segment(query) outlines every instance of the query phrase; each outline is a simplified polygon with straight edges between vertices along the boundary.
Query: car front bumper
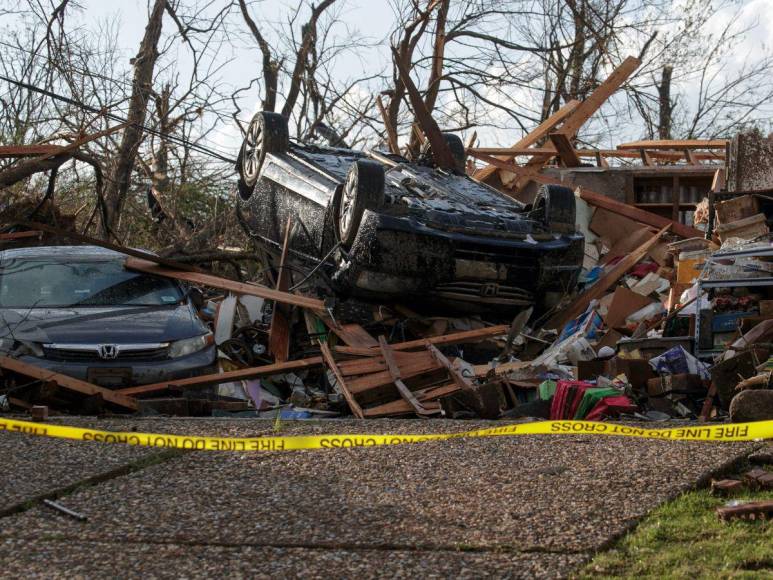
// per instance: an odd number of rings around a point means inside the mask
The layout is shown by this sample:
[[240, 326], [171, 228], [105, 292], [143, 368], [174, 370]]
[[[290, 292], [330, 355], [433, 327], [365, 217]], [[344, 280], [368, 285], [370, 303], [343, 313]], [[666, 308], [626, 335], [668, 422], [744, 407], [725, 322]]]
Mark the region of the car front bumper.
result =
[[335, 277], [353, 292], [372, 295], [389, 295], [412, 294], [445, 301], [479, 305], [483, 307], [521, 307], [538, 302], [540, 294], [550, 291], [569, 291], [575, 286], [582, 266], [584, 240], [582, 234], [558, 234], [539, 237], [498, 237], [446, 231], [425, 226], [413, 220], [366, 211], [347, 261]]
[[187, 378], [216, 372], [216, 346], [210, 346], [205, 349], [179, 358], [148, 361], [127, 360], [101, 361], [64, 361], [32, 356], [21, 356], [21, 361], [55, 372], [86, 381], [92, 381], [96, 384], [109, 388], [119, 388]]

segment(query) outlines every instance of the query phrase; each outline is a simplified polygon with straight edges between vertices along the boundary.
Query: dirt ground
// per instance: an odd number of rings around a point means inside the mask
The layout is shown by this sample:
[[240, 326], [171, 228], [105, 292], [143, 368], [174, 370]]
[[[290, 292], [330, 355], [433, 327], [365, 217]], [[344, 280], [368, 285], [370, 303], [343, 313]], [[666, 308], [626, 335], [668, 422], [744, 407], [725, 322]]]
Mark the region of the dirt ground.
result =
[[[565, 577], [626, 532], [655, 507], [739, 460], [760, 444], [677, 442], [582, 436], [530, 436], [465, 439], [387, 447], [290, 452], [185, 452], [39, 438], [0, 432], [4, 464], [0, 484], [0, 559], [4, 575], [42, 577], [263, 577], [290, 576], [323, 577]], [[272, 432], [272, 422], [250, 419], [74, 419], [61, 422], [104, 429], [197, 435], [256, 436]], [[491, 425], [483, 422], [397, 420], [283, 423], [282, 434], [366, 432], [414, 433], [459, 431]], [[41, 504], [43, 498], [58, 497], [61, 504], [88, 517], [87, 522], [74, 519]]]

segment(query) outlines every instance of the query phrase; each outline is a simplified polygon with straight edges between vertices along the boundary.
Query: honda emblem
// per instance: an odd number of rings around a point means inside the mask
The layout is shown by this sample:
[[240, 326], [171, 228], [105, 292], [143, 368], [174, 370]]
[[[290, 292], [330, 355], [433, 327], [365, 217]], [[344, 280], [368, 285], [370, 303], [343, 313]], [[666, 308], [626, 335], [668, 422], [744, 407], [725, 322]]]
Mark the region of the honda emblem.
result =
[[104, 360], [112, 360], [117, 358], [119, 353], [119, 349], [117, 345], [113, 344], [103, 344], [97, 346], [98, 353], [100, 358]]

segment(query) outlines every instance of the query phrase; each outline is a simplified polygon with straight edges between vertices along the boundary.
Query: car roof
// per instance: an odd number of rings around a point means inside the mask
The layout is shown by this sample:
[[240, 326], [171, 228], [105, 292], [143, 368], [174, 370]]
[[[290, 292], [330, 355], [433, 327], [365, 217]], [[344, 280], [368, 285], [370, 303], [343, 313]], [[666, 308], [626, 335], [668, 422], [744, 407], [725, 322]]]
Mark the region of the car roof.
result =
[[112, 250], [97, 246], [89, 245], [80, 245], [76, 246], [39, 246], [9, 249], [0, 251], [0, 261], [11, 259], [29, 259], [46, 258], [63, 259], [72, 258], [101, 260], [108, 259], [117, 259], [126, 258], [125, 254]]

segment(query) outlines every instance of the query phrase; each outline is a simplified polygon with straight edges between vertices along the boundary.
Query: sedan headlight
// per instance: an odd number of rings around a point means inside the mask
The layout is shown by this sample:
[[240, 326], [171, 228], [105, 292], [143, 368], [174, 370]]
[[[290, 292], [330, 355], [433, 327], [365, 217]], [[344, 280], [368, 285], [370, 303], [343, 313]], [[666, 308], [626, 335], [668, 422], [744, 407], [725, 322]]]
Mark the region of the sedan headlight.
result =
[[169, 348], [168, 354], [170, 358], [176, 358], [189, 355], [202, 350], [214, 343], [214, 335], [210, 332], [207, 334], [172, 342]]

